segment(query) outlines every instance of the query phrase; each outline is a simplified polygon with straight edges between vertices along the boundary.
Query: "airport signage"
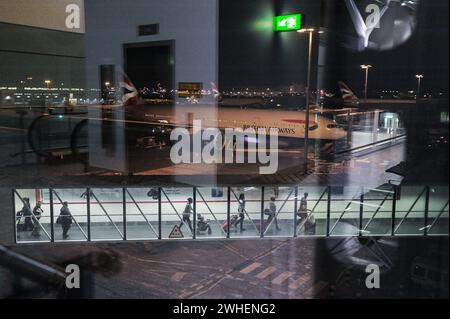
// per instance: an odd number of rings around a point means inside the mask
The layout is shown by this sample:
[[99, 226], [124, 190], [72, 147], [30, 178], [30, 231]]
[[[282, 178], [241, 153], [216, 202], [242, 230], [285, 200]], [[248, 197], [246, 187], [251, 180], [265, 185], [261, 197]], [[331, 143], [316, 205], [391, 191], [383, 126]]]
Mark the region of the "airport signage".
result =
[[301, 28], [302, 18], [302, 14], [294, 14], [290, 15], [286, 15], [276, 16], [274, 18], [274, 31], [278, 32], [285, 31], [291, 31], [300, 30]]

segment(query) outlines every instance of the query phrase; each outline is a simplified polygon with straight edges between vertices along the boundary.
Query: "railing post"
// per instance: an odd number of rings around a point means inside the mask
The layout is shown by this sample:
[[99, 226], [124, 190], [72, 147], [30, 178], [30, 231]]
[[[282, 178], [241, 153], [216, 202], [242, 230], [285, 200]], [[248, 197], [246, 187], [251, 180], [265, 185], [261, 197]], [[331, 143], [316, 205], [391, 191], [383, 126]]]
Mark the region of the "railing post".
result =
[[[12, 189], [11, 196], [12, 194], [12, 202], [14, 209], [13, 208], [14, 228], [14, 242], [17, 243], [17, 227], [18, 223], [17, 214], [16, 216], [17, 211], [15, 203], [15, 189]], [[51, 220], [51, 226], [52, 224], [52, 218]]]
[[329, 237], [330, 235], [330, 226], [331, 208], [331, 186], [328, 186], [327, 195], [327, 210], [326, 227], [326, 236]]
[[196, 202], [197, 188], [195, 187], [193, 187], [193, 231], [192, 238], [195, 239], [196, 239], [196, 226], [197, 228], [196, 221], [197, 217], [196, 210]]
[[91, 190], [88, 186], [88, 188], [86, 188], [86, 195], [87, 213], [87, 240], [90, 241], [91, 241], [91, 219], [90, 200], [90, 196]]
[[424, 223], [424, 236], [427, 236], [428, 234], [428, 227], [429, 203], [430, 191], [430, 187], [428, 186], [426, 186], [425, 200], [425, 204]]
[[158, 187], [158, 239], [161, 240], [162, 238], [162, 209], [161, 196], [162, 192], [161, 191], [161, 187]]
[[363, 221], [364, 207], [364, 190], [362, 187], [361, 191], [360, 200], [359, 220], [359, 236], [362, 236]]
[[126, 240], [127, 240], [127, 223], [126, 214], [127, 216], [126, 209], [126, 188], [124, 187], [122, 188], [123, 198], [123, 239]]
[[51, 242], [53, 242], [55, 241], [54, 230], [54, 213], [53, 196], [53, 189], [51, 188], [48, 190], [50, 191], [49, 195], [50, 207], [50, 226], [51, 238]]
[[297, 215], [298, 205], [298, 186], [295, 186], [295, 190], [294, 205], [294, 231], [293, 236], [294, 238], [297, 237], [297, 223], [298, 219]]
[[398, 186], [394, 185], [393, 188], [394, 193], [393, 196], [392, 208], [391, 227], [391, 236], [395, 236], [395, 228], [396, 210], [396, 204], [398, 192]]
[[230, 219], [231, 201], [231, 188], [229, 187], [227, 187], [227, 226], [227, 232], [226, 237], [229, 238], [230, 238]]
[[264, 224], [264, 187], [261, 187], [261, 203], [260, 220], [260, 238], [263, 238], [264, 236], [265, 225]]

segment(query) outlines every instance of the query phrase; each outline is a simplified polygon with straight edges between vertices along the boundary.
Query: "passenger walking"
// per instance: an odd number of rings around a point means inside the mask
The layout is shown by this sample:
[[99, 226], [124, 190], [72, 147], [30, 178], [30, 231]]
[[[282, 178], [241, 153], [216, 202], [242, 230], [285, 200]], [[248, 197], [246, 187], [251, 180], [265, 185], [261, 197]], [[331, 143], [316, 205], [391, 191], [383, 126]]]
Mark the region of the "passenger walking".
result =
[[239, 196], [238, 201], [238, 214], [239, 216], [237, 222], [233, 225], [235, 225], [235, 229], [237, 230], [238, 223], [240, 226], [240, 232], [245, 231], [245, 228], [243, 228], [243, 223], [245, 216], [245, 202], [246, 204], [245, 197], [245, 196], [242, 192]]
[[278, 225], [277, 216], [277, 208], [275, 202], [275, 197], [271, 197], [270, 200], [269, 204], [267, 209], [265, 210], [267, 215], [269, 215], [267, 222], [267, 226], [270, 225], [273, 220], [275, 221], [276, 229], [277, 231], [281, 229]]
[[36, 204], [36, 205], [33, 210], [33, 214], [35, 218], [34, 223], [34, 227], [32, 232], [32, 236], [36, 237], [40, 237], [41, 225], [40, 227], [39, 221], [43, 213], [43, 209], [41, 208], [42, 202], [40, 201], [39, 200]]
[[188, 202], [186, 205], [182, 215], [182, 222], [179, 227], [180, 228], [180, 230], [184, 223], [188, 223], [187, 224], [192, 234], [193, 232], [193, 230], [191, 221], [190, 217], [193, 211], [192, 204], [193, 201], [192, 198], [188, 198]]
[[315, 234], [315, 232], [316, 224], [315, 219], [311, 211], [307, 207], [307, 202], [308, 194], [306, 191], [300, 201], [300, 207], [299, 207], [297, 215], [299, 218], [297, 221], [297, 227], [300, 223], [304, 223], [305, 234], [306, 233]]
[[71, 227], [72, 222], [73, 218], [71, 213], [68, 207], [68, 203], [66, 200], [63, 204], [63, 206], [60, 211], [60, 214], [57, 220], [57, 223], [61, 224], [63, 232], [62, 237], [63, 235], [63, 239], [67, 239], [69, 237], [68, 232]]
[[21, 213], [24, 218], [24, 231], [32, 231], [34, 226], [33, 224], [31, 207], [29, 198], [25, 197], [23, 199], [23, 207], [21, 211]]

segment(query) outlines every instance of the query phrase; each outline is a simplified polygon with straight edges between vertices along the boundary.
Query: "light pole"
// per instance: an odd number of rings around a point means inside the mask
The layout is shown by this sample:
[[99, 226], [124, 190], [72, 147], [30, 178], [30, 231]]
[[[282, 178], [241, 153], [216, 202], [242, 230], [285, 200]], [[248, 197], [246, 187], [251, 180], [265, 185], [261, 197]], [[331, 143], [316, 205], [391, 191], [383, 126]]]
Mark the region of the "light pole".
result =
[[417, 87], [416, 100], [419, 100], [420, 93], [421, 81], [424, 77], [422, 74], [416, 74], [415, 76], [417, 79], [418, 83]]
[[43, 82], [47, 85], [47, 89], [51, 88], [50, 87], [51, 81], [50, 80], [46, 80]]
[[371, 65], [361, 65], [361, 67], [364, 71], [365, 69], [365, 103], [367, 103], [368, 91], [368, 77], [369, 69], [373, 66]]
[[303, 29], [296, 31], [300, 33], [304, 33], [308, 32], [309, 34], [308, 60], [307, 75], [307, 84], [305, 90], [306, 105], [305, 110], [305, 116], [304, 149], [304, 158], [305, 172], [307, 171], [308, 155], [308, 147], [309, 131], [310, 105], [310, 83], [311, 71], [312, 55], [313, 33], [315, 30], [312, 28]]

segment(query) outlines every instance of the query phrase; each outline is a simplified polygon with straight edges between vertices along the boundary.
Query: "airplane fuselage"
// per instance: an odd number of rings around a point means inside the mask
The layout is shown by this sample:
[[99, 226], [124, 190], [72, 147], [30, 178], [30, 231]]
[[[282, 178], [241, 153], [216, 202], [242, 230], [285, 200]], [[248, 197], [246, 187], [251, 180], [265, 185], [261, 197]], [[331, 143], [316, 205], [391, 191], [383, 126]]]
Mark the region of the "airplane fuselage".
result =
[[[272, 128], [277, 128], [279, 137], [284, 137], [301, 139], [305, 137], [305, 126], [306, 124], [304, 111], [292, 111], [249, 109], [218, 107], [214, 105], [176, 105], [175, 107], [154, 105], [133, 105], [126, 108], [127, 118], [132, 120], [148, 122], [157, 125], [178, 126], [191, 127], [194, 120], [201, 120], [204, 128], [211, 127], [218, 128], [222, 130], [228, 128], [240, 128], [244, 130], [250, 128], [256, 129], [265, 128], [267, 132]], [[341, 128], [336, 127], [331, 120], [317, 114], [311, 112], [309, 122], [309, 138], [313, 139], [334, 140], [340, 139], [346, 137], [346, 132]]]

